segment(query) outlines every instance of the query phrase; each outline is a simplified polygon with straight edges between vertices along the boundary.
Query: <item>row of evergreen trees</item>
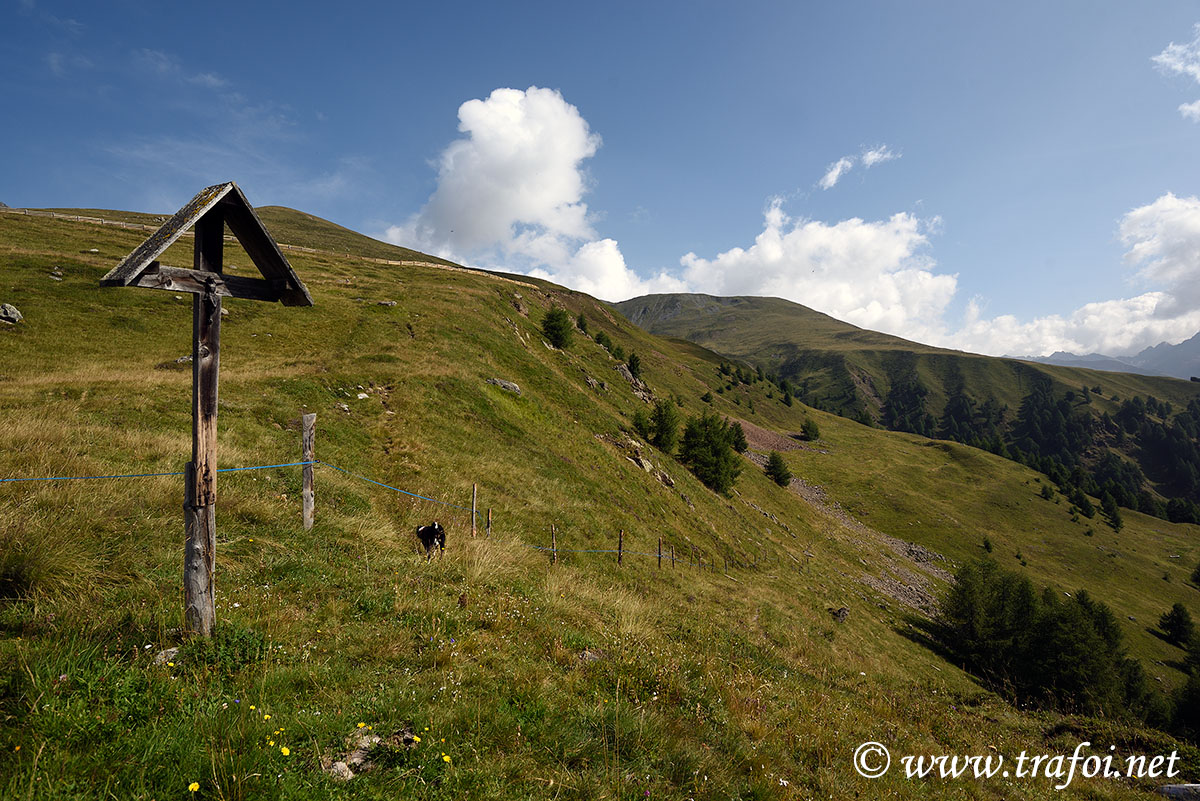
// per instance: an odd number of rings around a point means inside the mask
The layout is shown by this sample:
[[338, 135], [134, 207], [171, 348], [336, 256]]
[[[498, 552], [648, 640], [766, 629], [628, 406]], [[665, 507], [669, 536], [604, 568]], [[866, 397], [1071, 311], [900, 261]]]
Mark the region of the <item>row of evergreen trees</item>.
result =
[[[1168, 696], [1155, 689], [1138, 660], [1128, 656], [1117, 620], [1109, 607], [1082, 590], [1066, 597], [1047, 588], [1039, 593], [1026, 576], [1000, 568], [992, 559], [987, 558], [962, 566], [944, 600], [935, 624], [938, 637], [964, 666], [1014, 702], [1058, 710], [1141, 721], [1196, 741], [1200, 736], [1200, 640], [1189, 612], [1178, 602], [1157, 621], [1161, 637], [1184, 650], [1183, 664], [1188, 674], [1186, 684]], [[1200, 565], [1191, 580], [1200, 585]]]
[[[1172, 404], [1152, 398], [1135, 397], [1121, 402], [1117, 414], [1094, 415], [1087, 407], [1102, 387], [1085, 387], [1056, 397], [1049, 377], [1030, 374], [1031, 388], [1011, 420], [1007, 408], [990, 398], [979, 404], [967, 394], [960, 378], [951, 390], [939, 421], [926, 410], [928, 390], [914, 371], [896, 377], [883, 405], [883, 422], [889, 429], [962, 442], [1026, 464], [1049, 476], [1082, 514], [1090, 518], [1096, 513], [1087, 496], [1098, 497], [1111, 525], [1121, 528], [1119, 508], [1129, 508], [1170, 521], [1200, 523], [1200, 508], [1193, 499], [1200, 497], [1200, 400], [1194, 400], [1172, 417]], [[1098, 450], [1113, 447], [1131, 450], [1138, 463], [1109, 450], [1089, 465], [1084, 458]], [[1149, 481], [1139, 462], [1169, 498], [1165, 501], [1148, 491]]]
[[1170, 702], [1152, 687], [1140, 663], [1127, 655], [1120, 628], [1110, 607], [1081, 590], [1068, 597], [1048, 589], [1039, 592], [1025, 575], [1000, 568], [991, 558], [963, 565], [942, 604], [937, 622], [940, 639], [967, 668], [1014, 702], [1064, 711], [1115, 717], [1129, 717], [1161, 727], [1170, 725], [1174, 717]]

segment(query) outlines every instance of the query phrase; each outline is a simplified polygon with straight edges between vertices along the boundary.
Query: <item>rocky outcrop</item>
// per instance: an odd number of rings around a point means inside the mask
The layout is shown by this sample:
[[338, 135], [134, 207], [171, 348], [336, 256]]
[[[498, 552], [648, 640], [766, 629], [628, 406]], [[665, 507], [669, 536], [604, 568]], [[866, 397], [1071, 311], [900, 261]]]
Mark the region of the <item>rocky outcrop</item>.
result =
[[486, 380], [488, 384], [494, 385], [504, 390], [515, 394], [521, 397], [522, 393], [520, 387], [516, 383], [496, 378], [490, 378]]
[[615, 370], [630, 384], [634, 394], [646, 403], [653, 403], [654, 397], [647, 384], [638, 378], [634, 377], [630, 371], [627, 365], [622, 363], [615, 366]]
[[0, 304], [0, 322], [11, 324], [15, 324], [23, 320], [23, 316], [18, 309], [10, 304]]

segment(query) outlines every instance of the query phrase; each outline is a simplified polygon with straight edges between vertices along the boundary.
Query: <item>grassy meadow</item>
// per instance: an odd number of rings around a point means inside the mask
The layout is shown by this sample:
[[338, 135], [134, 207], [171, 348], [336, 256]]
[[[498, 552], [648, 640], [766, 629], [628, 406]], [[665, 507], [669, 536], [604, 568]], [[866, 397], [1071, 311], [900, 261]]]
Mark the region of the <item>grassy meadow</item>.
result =
[[[643, 377], [658, 398], [677, 397], [684, 415], [712, 409], [787, 438], [811, 416], [822, 438], [783, 453], [792, 472], [867, 526], [944, 554], [946, 569], [980, 554], [986, 536], [1000, 561], [1066, 593], [1084, 587], [1114, 608], [1130, 647], [1166, 691], [1182, 683], [1182, 652], [1148, 631], [1174, 601], [1199, 609], [1188, 575], [1200, 559], [1196, 528], [1129, 514], [1119, 534], [1097, 519], [1072, 523], [1065, 502], [1043, 501], [1038, 473], [974, 449], [875, 429], [769, 396], [764, 382], [717, 395], [719, 356], [700, 347], [647, 334], [595, 299], [541, 282], [431, 267], [388, 267], [361, 259], [414, 257], [301, 213], [277, 208], [262, 215], [278, 241], [326, 250], [288, 256], [317, 302], [311, 309], [227, 299], [220, 360], [219, 467], [299, 462], [299, 416], [317, 413], [316, 458], [415, 494], [469, 506], [472, 484], [495, 517], [492, 537], [470, 539], [468, 514], [318, 467], [314, 529], [300, 526], [300, 467], [221, 474], [218, 479], [217, 635], [210, 644], [181, 638], [182, 477], [0, 483], [0, 797], [18, 799], [463, 799], [1144, 798], [1156, 782], [1077, 778], [1062, 792], [1051, 779], [906, 779], [896, 766], [882, 779], [865, 780], [851, 766], [857, 745], [875, 739], [899, 754], [1069, 753], [1083, 739], [1125, 754], [1182, 752], [1186, 778], [1200, 779], [1200, 750], [1125, 721], [1016, 709], [927, 644], [920, 614], [863, 581], [922, 572], [877, 538], [772, 482], [748, 460], [730, 498], [710, 492], [671, 457], [643, 444], [640, 452], [668, 481], [636, 464], [625, 443], [638, 400], [607, 351], [579, 332], [565, 351], [544, 344], [539, 322], [557, 304], [641, 357]], [[138, 231], [0, 213], [0, 301], [18, 306], [25, 322], [0, 328], [0, 478], [175, 472], [190, 458], [190, 364], [191, 297], [170, 292], [98, 288], [98, 279], [142, 240]], [[374, 769], [341, 783], [324, 771], [364, 729], [383, 738]], [[447, 553], [428, 563], [412, 530], [436, 519], [448, 529]], [[613, 550], [623, 529], [627, 554], [563, 553], [553, 566], [544, 550], [553, 524], [563, 551]], [[247, 256], [227, 242], [226, 265], [231, 274], [256, 275]], [[184, 238], [161, 260], [190, 267], [191, 241]], [[660, 538], [679, 560], [660, 569], [652, 556]], [[520, 396], [486, 382], [490, 377], [520, 384]], [[684, 559], [697, 548], [704, 571]]]

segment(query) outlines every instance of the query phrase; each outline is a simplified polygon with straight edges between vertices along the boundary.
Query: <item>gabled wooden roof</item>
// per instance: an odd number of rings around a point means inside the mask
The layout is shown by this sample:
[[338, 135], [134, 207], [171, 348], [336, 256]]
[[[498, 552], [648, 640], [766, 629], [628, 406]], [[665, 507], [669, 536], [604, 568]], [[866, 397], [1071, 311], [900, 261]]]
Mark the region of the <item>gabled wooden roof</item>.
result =
[[[247, 297], [260, 300], [277, 300], [288, 306], [312, 306], [313, 299], [237, 185], [233, 181], [205, 188], [102, 279], [100, 285], [106, 287], [140, 286], [191, 291], [188, 285], [209, 283], [217, 286], [218, 294], [235, 297]], [[156, 260], [186, 231], [207, 215], [217, 213], [238, 240], [266, 281], [163, 266]]]

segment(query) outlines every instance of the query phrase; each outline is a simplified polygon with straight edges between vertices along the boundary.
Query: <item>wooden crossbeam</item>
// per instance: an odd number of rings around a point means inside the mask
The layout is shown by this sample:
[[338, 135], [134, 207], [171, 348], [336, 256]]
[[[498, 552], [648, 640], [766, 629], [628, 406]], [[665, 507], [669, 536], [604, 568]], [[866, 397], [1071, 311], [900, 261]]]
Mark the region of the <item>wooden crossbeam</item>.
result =
[[265, 280], [192, 269], [171, 267], [154, 262], [130, 285], [137, 287], [196, 294], [201, 294], [211, 291], [217, 296], [273, 302], [280, 301], [287, 290], [287, 282], [283, 279]]

